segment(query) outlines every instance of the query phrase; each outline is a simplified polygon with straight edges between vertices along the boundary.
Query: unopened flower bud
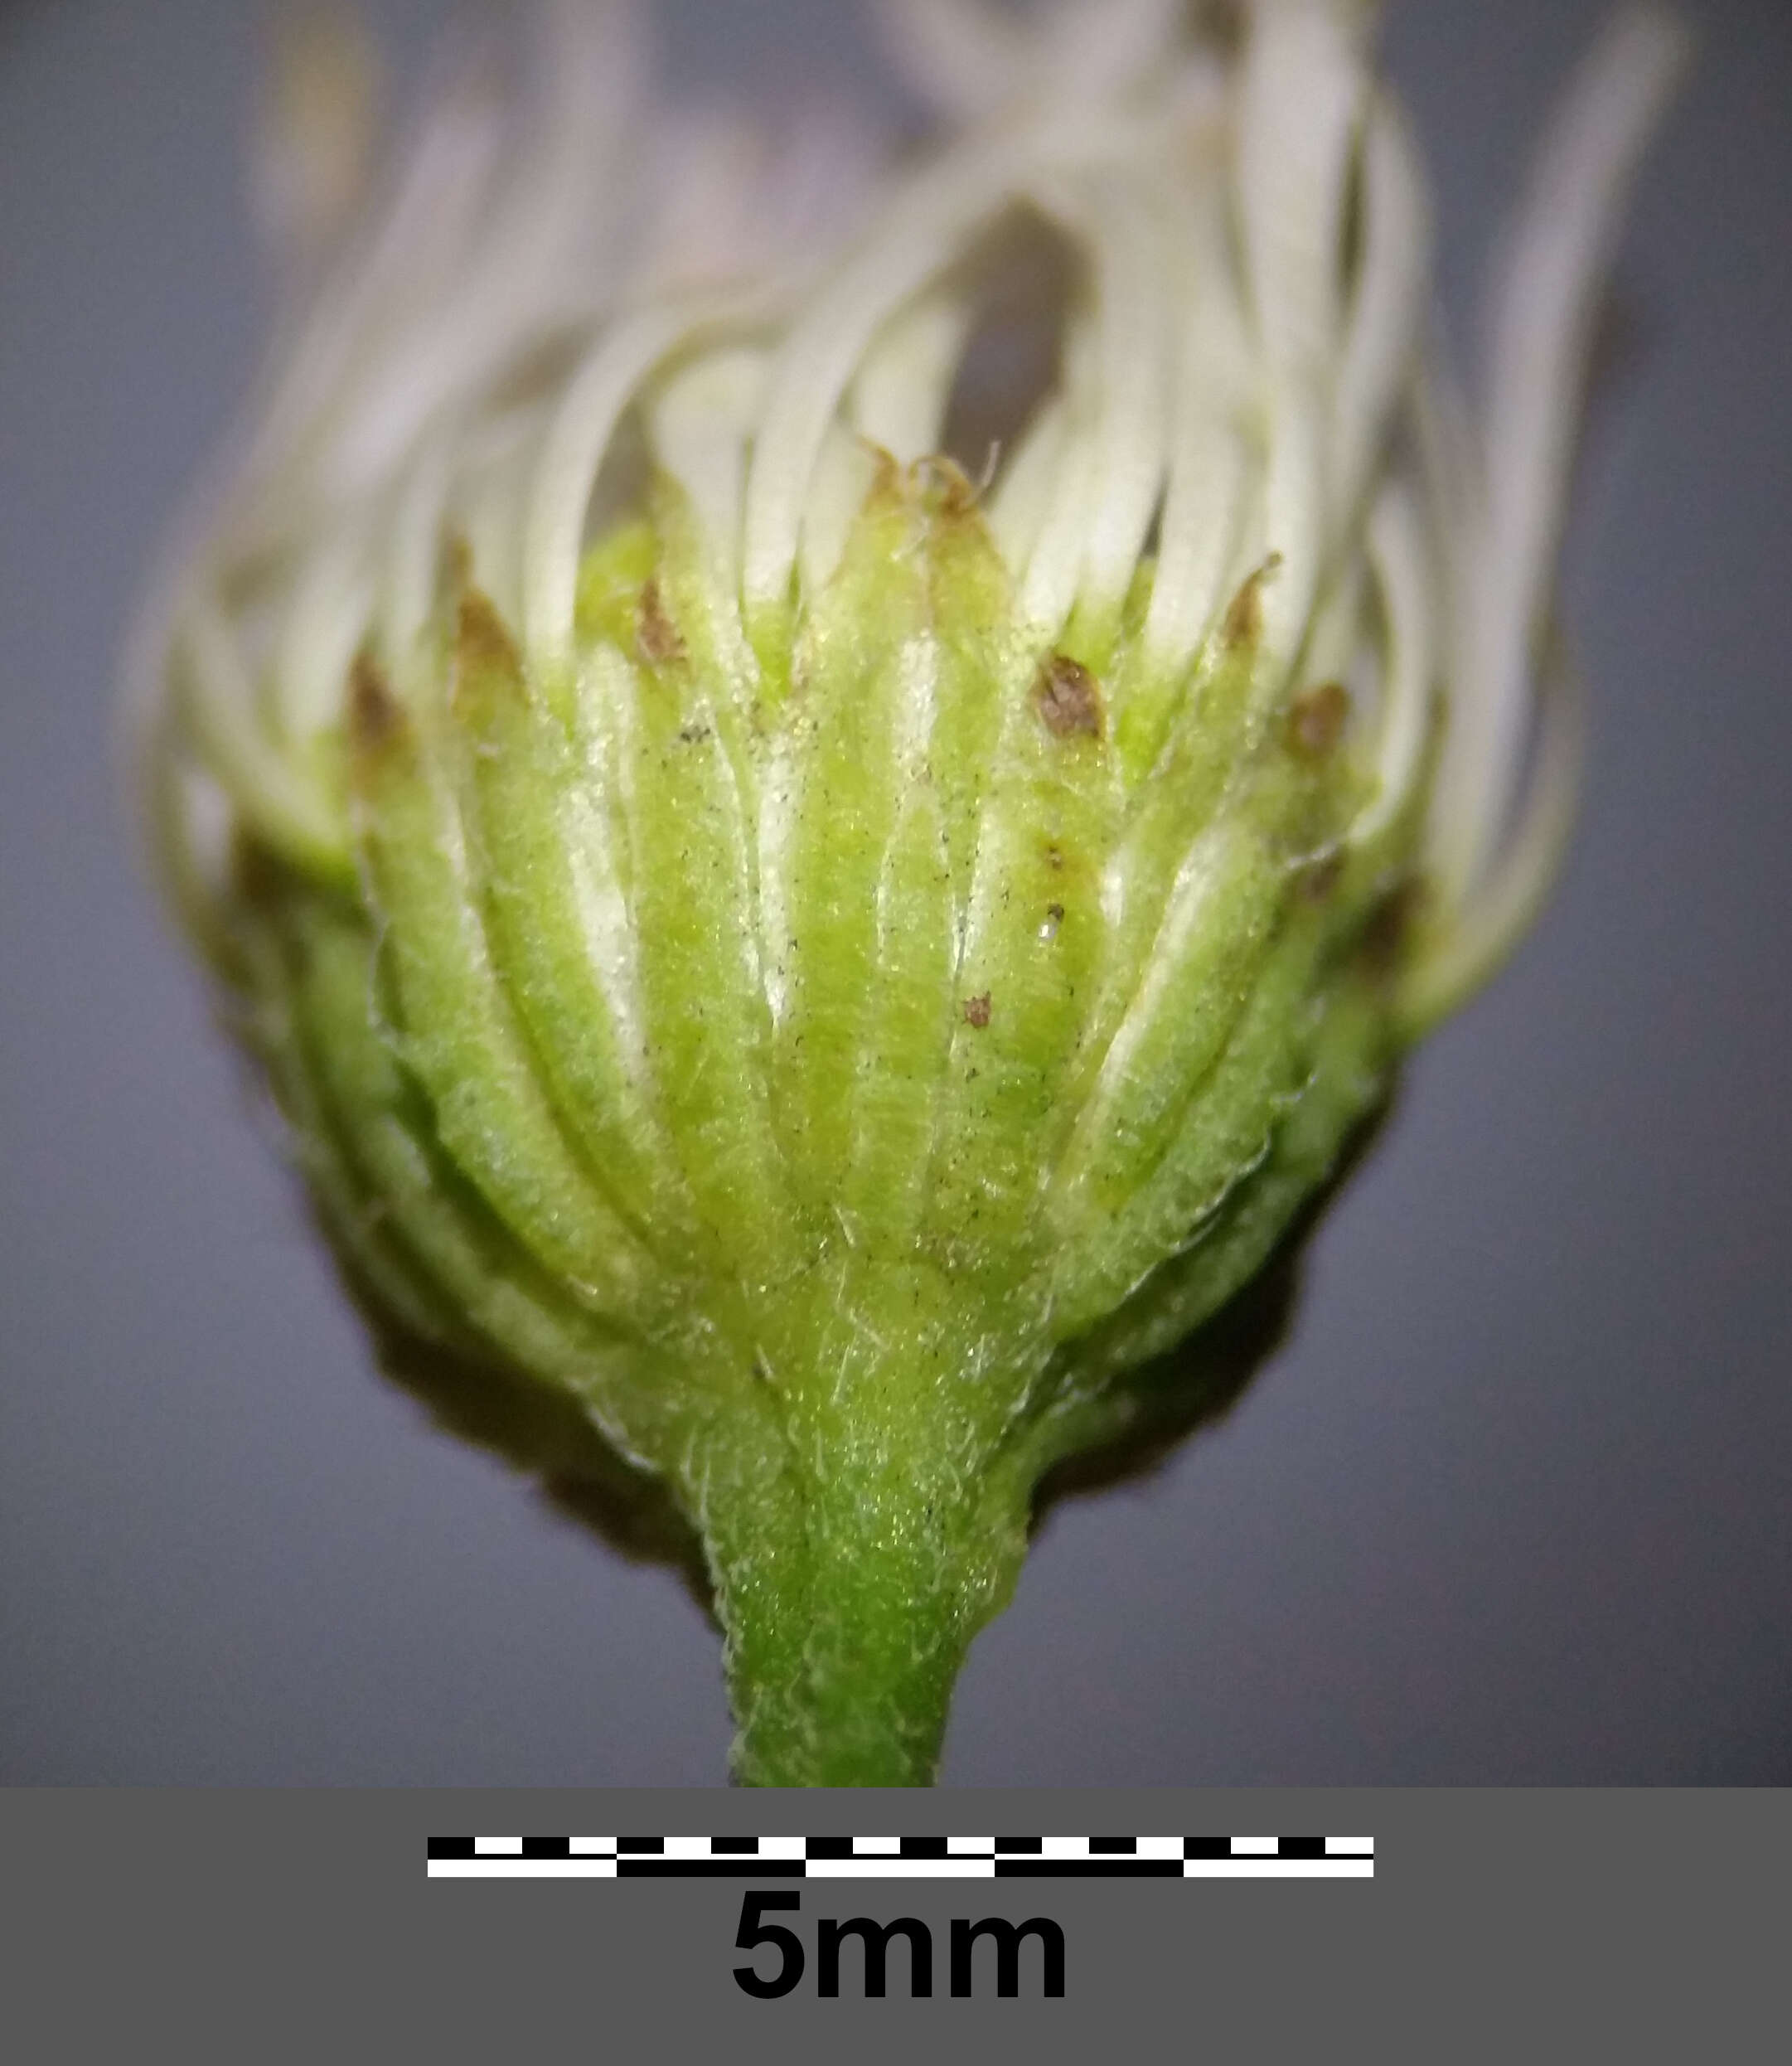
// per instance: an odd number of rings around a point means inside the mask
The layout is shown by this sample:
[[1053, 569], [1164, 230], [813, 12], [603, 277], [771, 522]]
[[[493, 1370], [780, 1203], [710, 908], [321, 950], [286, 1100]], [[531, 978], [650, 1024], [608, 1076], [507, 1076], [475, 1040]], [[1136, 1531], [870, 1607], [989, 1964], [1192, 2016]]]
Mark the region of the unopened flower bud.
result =
[[[555, 9], [535, 85], [478, 64], [448, 84], [386, 187], [339, 224], [349, 157], [308, 167], [297, 118], [280, 134], [282, 192], [303, 197], [310, 279], [250, 422], [153, 610], [146, 767], [164, 871], [290, 1124], [295, 1156], [347, 1271], [387, 1328], [574, 1400], [626, 1459], [658, 1475], [703, 1538], [726, 1641], [743, 1778], [772, 1783], [924, 1782], [965, 1646], [1013, 1587], [1041, 1473], [1128, 1428], [1135, 1374], [1249, 1282], [1381, 1100], [1407, 1045], [1488, 971], [1538, 900], [1564, 821], [1567, 732], [1533, 683], [1592, 296], [1624, 185], [1675, 67], [1677, 35], [1653, 12], [1625, 17], [1572, 89], [1510, 251], [1485, 416], [1471, 429], [1432, 348], [1425, 193], [1404, 119], [1370, 68], [1367, 10], [1346, 0], [1255, 0], [1223, 38], [1152, 0], [1058, 6], [1034, 22], [936, 0], [892, 17], [948, 129], [923, 163], [889, 173], [844, 129], [765, 139], [732, 118], [647, 112], [625, 17], [604, 5]], [[322, 106], [317, 148], [354, 130]]]

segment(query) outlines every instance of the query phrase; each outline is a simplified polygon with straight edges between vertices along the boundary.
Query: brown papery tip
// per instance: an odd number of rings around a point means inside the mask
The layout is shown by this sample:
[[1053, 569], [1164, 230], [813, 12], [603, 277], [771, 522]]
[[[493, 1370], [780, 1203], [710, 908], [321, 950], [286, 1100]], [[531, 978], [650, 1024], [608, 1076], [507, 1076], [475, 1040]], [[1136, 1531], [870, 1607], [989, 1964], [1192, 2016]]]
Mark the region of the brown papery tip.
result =
[[385, 671], [370, 652], [364, 649], [357, 652], [351, 665], [348, 680], [348, 716], [351, 740], [360, 750], [369, 753], [379, 750], [401, 734], [405, 724], [404, 710], [394, 693]]
[[644, 584], [637, 606], [635, 625], [637, 646], [642, 658], [651, 666], [660, 667], [682, 662], [688, 657], [684, 639], [666, 613], [658, 576], [652, 576]]
[[1287, 738], [1291, 747], [1304, 757], [1316, 759], [1328, 756], [1338, 745], [1349, 718], [1352, 704], [1349, 692], [1341, 683], [1330, 680], [1300, 694], [1290, 706], [1287, 719]]
[[1227, 647], [1234, 648], [1257, 645], [1262, 634], [1262, 586], [1281, 569], [1281, 555], [1274, 552], [1242, 583], [1228, 609], [1222, 627], [1222, 638]]
[[481, 590], [468, 586], [459, 597], [457, 613], [457, 657], [463, 670], [498, 669], [512, 675], [521, 676], [521, 663], [518, 650], [504, 621], [492, 601]]
[[1035, 704], [1048, 730], [1060, 739], [1079, 735], [1098, 739], [1102, 735], [1104, 720], [1101, 691], [1096, 677], [1079, 662], [1062, 653], [1053, 653], [1041, 662], [1034, 691]]

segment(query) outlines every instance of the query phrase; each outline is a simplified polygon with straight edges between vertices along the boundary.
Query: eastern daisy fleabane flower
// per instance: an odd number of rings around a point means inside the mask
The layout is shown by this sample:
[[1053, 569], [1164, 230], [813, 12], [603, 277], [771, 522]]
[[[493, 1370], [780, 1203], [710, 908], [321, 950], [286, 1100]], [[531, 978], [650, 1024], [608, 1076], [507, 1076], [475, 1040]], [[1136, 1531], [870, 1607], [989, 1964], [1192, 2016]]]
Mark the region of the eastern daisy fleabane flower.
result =
[[760, 1783], [924, 1783], [966, 1645], [1012, 1588], [1041, 1473], [1133, 1423], [1141, 1372], [1253, 1278], [1386, 1089], [1409, 1043], [1484, 977], [1526, 924], [1560, 846], [1572, 788], [1572, 712], [1536, 674], [1590, 323], [1625, 189], [1681, 60], [1678, 32], [1649, 7], [1620, 17], [1569, 90], [1506, 253], [1482, 411], [1458, 401], [1431, 324], [1428, 203], [1407, 121], [1371, 66], [1372, 9], [1350, 0], [1257, 0], [1234, 10], [1071, 0], [1027, 17], [961, 0], [892, 6], [891, 40], [940, 119], [926, 153], [896, 159], [838, 119], [763, 134], [739, 115], [656, 101], [622, 6], [546, 8], [532, 72], [482, 46], [440, 82], [407, 149], [372, 175], [366, 73], [342, 36], [300, 38], [276, 104], [259, 194], [295, 283], [261, 393], [157, 584], [137, 650], [143, 774], [162, 875], [267, 1075], [331, 1239], [383, 1327], [576, 1402], [625, 1459], [657, 1475], [704, 1540], [739, 1725], [736, 1771]]

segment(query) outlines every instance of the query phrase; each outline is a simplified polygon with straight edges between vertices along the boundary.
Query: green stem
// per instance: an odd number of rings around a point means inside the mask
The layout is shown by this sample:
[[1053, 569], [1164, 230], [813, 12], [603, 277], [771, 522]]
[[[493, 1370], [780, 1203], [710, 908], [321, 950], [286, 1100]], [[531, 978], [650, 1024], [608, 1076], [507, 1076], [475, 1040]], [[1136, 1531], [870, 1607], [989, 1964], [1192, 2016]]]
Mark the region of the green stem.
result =
[[927, 1786], [934, 1782], [953, 1684], [973, 1635], [1006, 1601], [1024, 1553], [1025, 1506], [975, 1476], [917, 1475], [912, 1456], [898, 1466], [870, 1457], [857, 1471], [811, 1472], [788, 1463], [775, 1480], [708, 1516], [719, 1612], [726, 1631], [729, 1693], [739, 1728], [733, 1758], [739, 1782], [755, 1786]]

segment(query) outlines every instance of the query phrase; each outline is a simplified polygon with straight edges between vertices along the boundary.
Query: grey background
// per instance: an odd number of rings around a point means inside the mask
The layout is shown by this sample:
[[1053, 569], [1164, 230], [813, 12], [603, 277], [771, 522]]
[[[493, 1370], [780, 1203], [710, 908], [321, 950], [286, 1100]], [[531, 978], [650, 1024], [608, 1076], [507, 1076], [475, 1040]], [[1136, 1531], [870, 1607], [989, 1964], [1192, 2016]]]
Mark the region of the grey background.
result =
[[[942, 1777], [960, 1786], [1792, 1782], [1792, 11], [1780, 0], [1687, 0], [1702, 34], [1700, 70], [1644, 179], [1622, 269], [1626, 344], [1593, 425], [1568, 557], [1565, 610], [1597, 698], [1588, 798], [1567, 879], [1517, 966], [1417, 1057], [1392, 1122], [1312, 1244], [1291, 1338], [1233, 1414], [1144, 1483], [1058, 1509], [1007, 1614], [978, 1641], [960, 1690]], [[713, 1785], [729, 1739], [714, 1637], [670, 1575], [623, 1564], [379, 1380], [195, 982], [135, 878], [112, 759], [112, 685], [120, 628], [161, 523], [245, 384], [266, 307], [237, 183], [257, 47], [252, 11], [226, 1], [38, 0], [0, 14], [0, 1779], [17, 1782]], [[1407, 0], [1388, 48], [1437, 169], [1446, 290], [1460, 332], [1489, 235], [1557, 79], [1600, 12], [1591, 0]], [[701, 6], [662, 9], [676, 75], [782, 85], [802, 70], [876, 99], [867, 47], [837, 0]], [[390, 0], [372, 12], [414, 51], [440, 7]]]
[[[742, 1883], [428, 1881], [423, 1859], [428, 1834], [631, 1826], [638, 1831], [894, 1828], [942, 1821], [934, 1797], [438, 1792], [11, 1792], [0, 1796], [0, 1848], [34, 1896], [11, 1931], [7, 2025], [33, 2061], [134, 2054], [145, 2029], [178, 2030], [182, 2059], [312, 2066], [320, 2056], [486, 2062], [494, 2056], [816, 2060], [911, 2066], [920, 2044], [938, 2062], [1214, 2056], [1239, 2066], [1337, 2055], [1500, 2066], [1516, 2058], [1753, 2061], [1783, 2053], [1783, 1886], [1792, 1796], [1710, 1792], [1440, 1792], [1415, 1788], [1333, 1796], [1269, 1792], [1248, 1797], [1257, 1828], [1373, 1830], [1378, 1850], [1374, 1880], [1348, 1883], [807, 1881], [800, 1918], [811, 1971], [783, 2001], [750, 2001], [733, 1982]], [[1029, 1945], [1019, 1998], [951, 1998], [944, 1966], [952, 1917], [1056, 1919], [1067, 1938], [1064, 1996], [1042, 2000]], [[863, 1999], [856, 1946], [845, 1952], [839, 2000], [819, 2000], [812, 1977], [817, 1918], [921, 1918], [934, 1934], [934, 1996], [911, 2000], [899, 1939], [885, 2001]], [[1174, 1791], [1073, 1796], [1079, 1826], [1116, 1830], [1237, 1828], [1239, 1797]], [[958, 1827], [1063, 1826], [1065, 1797], [1010, 1789], [950, 1797]], [[91, 1984], [98, 1945], [108, 1984]]]

